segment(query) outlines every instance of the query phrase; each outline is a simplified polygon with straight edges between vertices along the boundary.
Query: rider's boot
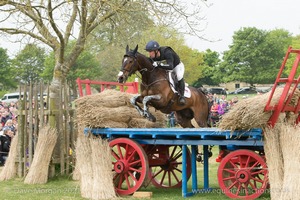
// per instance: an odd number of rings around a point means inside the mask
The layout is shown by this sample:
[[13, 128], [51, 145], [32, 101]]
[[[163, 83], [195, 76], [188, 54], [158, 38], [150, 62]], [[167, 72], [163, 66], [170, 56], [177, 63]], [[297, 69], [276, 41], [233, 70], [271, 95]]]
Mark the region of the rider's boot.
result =
[[179, 103], [180, 105], [184, 105], [186, 102], [184, 95], [185, 87], [185, 83], [183, 77], [178, 83], [178, 89], [179, 99]]

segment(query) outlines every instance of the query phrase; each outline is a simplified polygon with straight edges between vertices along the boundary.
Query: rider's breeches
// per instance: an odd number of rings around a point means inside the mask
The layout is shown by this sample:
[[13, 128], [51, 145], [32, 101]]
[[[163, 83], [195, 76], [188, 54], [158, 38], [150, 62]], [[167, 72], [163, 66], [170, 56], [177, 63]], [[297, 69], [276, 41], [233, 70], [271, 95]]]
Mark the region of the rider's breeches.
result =
[[183, 78], [184, 74], [184, 70], [185, 70], [184, 64], [181, 62], [172, 70], [176, 73], [177, 77], [178, 82], [179, 81]]

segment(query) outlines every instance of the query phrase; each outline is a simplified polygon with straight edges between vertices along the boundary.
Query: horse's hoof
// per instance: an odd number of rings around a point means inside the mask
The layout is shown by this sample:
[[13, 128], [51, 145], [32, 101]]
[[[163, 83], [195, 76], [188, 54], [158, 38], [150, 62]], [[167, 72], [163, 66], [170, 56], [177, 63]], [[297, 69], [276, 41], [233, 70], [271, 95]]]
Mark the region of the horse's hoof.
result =
[[151, 113], [147, 118], [148, 120], [152, 122], [156, 122], [156, 117], [154, 117]]

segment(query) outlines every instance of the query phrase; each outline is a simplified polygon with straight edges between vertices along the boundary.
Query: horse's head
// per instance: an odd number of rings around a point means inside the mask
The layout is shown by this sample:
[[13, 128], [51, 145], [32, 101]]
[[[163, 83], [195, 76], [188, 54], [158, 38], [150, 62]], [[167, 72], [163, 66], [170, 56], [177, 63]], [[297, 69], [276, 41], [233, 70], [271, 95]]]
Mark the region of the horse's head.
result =
[[134, 50], [129, 50], [129, 46], [127, 44], [126, 51], [126, 52], [123, 58], [122, 62], [122, 66], [120, 71], [118, 75], [118, 82], [121, 83], [125, 83], [129, 76], [130, 76], [137, 71], [139, 66], [138, 67], [137, 57], [138, 45], [136, 46]]

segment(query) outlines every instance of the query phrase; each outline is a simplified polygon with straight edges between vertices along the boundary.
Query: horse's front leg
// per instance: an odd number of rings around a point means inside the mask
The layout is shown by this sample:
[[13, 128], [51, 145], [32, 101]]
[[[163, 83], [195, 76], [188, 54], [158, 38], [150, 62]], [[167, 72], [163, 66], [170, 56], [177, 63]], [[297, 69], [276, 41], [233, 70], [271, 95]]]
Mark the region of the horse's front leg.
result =
[[130, 99], [130, 103], [135, 107], [141, 116], [145, 117], [144, 115], [144, 111], [137, 103], [137, 101], [141, 103], [142, 102], [141, 99], [142, 99], [141, 95], [137, 95], [139, 96], [135, 96]]
[[143, 99], [144, 112], [144, 116], [150, 121], [155, 122], [156, 120], [156, 119], [149, 111], [148, 102], [151, 100], [159, 100], [161, 99], [161, 95], [151, 95], [149, 96], [145, 96]]

